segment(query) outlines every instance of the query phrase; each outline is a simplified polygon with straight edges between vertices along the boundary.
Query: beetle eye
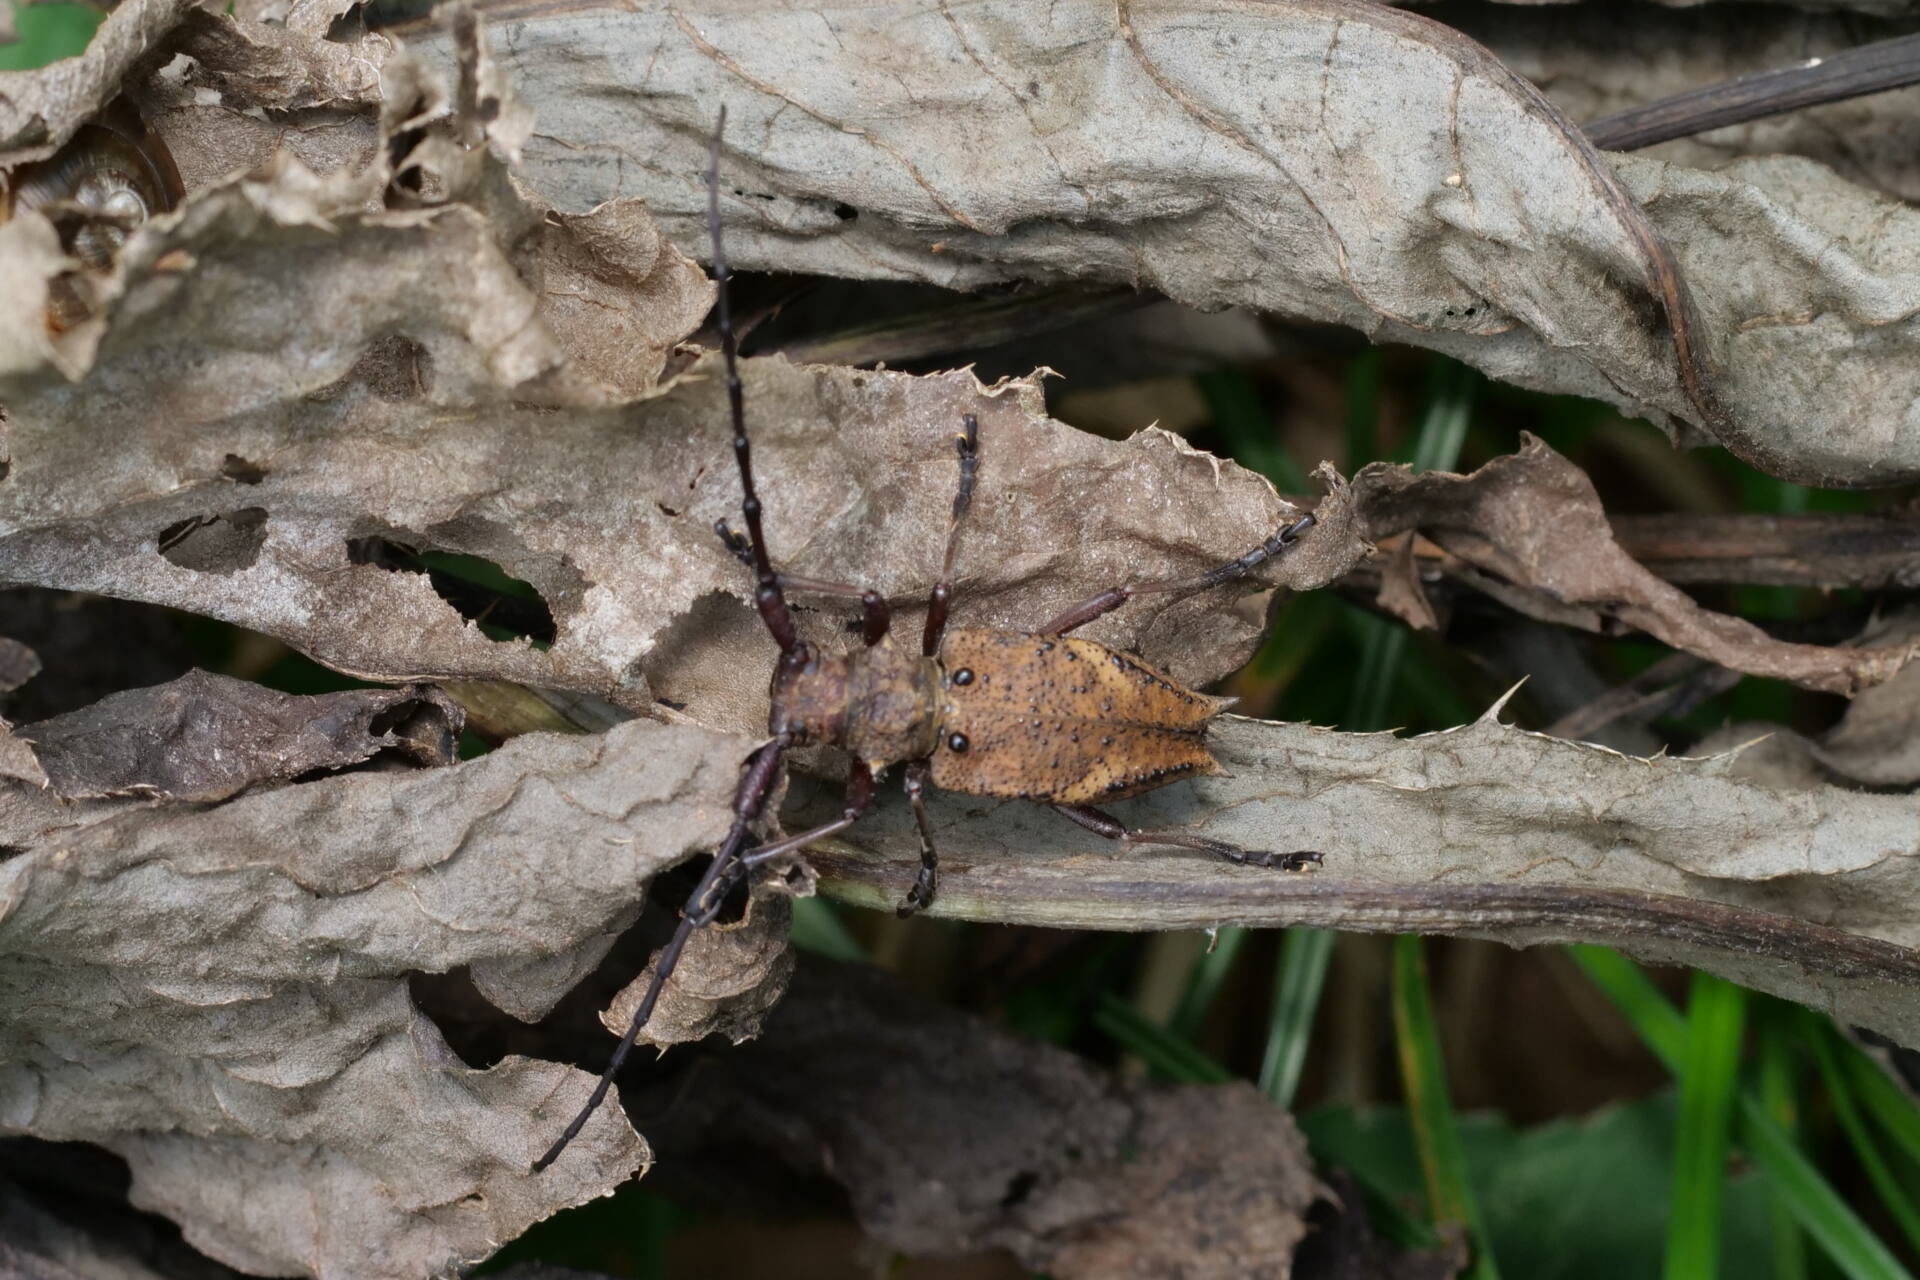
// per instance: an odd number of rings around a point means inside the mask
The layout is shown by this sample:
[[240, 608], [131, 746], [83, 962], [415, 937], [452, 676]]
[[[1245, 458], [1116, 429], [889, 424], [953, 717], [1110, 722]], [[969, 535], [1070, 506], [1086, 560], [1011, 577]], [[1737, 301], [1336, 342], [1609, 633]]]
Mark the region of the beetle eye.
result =
[[952, 673], [951, 680], [953, 684], [961, 686], [970, 685], [974, 679], [974, 672], [968, 668], [960, 668]]
[[948, 736], [947, 743], [949, 749], [955, 752], [965, 752], [969, 746], [969, 740], [964, 734], [956, 732]]

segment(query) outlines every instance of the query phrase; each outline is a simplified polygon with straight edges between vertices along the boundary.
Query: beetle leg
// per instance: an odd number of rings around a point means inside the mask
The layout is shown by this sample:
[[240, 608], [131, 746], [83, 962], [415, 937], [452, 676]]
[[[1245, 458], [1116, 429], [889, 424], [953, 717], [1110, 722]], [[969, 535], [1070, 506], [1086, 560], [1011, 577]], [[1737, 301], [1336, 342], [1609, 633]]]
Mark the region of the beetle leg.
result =
[[714, 887], [730, 876], [750, 832], [774, 786], [781, 758], [790, 742], [781, 735], [749, 756], [733, 805], [735, 819], [690, 899], [671, 938], [658, 955], [654, 975], [629, 1025], [591, 1095], [560, 1136], [532, 1165], [532, 1172], [539, 1173], [555, 1161], [605, 1099], [616, 1076], [653, 1011], [693, 932], [704, 922], [698, 908], [711, 897]]
[[[776, 571], [774, 577], [782, 592], [807, 593], [860, 601], [862, 608], [862, 631], [864, 644], [871, 647], [887, 634], [891, 622], [890, 608], [884, 598], [874, 590]], [[715, 522], [714, 530], [731, 553], [751, 570], [753, 564], [750, 540], [735, 531], [723, 517]]]
[[1128, 828], [1117, 819], [1099, 809], [1083, 805], [1053, 805], [1056, 811], [1087, 830], [1130, 846], [1137, 844], [1154, 844], [1202, 850], [1238, 864], [1297, 871], [1310, 864], [1323, 864], [1324, 854], [1312, 851], [1297, 851], [1285, 853], [1245, 849], [1233, 844], [1183, 832], [1155, 831]]
[[1043, 636], [1063, 635], [1112, 611], [1137, 595], [1155, 593], [1187, 594], [1243, 577], [1253, 568], [1293, 543], [1317, 521], [1310, 512], [1281, 529], [1247, 554], [1194, 577], [1123, 585], [1107, 589], [1066, 610], [1035, 632]]
[[904, 918], [928, 907], [933, 901], [937, 887], [937, 857], [925, 804], [924, 794], [930, 772], [929, 764], [925, 760], [908, 763], [905, 770], [905, 789], [915, 817], [920, 841], [921, 866], [905, 902], [897, 909], [898, 915]]
[[946, 625], [952, 596], [952, 579], [957, 556], [960, 528], [971, 503], [978, 466], [978, 424], [975, 414], [963, 415], [962, 430], [955, 438], [960, 467], [959, 485], [953, 504], [941, 574], [930, 595], [928, 612], [923, 633], [923, 657], [937, 654]]
[[686, 914], [698, 925], [709, 923], [718, 915], [727, 897], [738, 884], [757, 868], [794, 853], [819, 840], [838, 833], [855, 823], [870, 807], [875, 791], [873, 775], [864, 762], [855, 761], [850, 769], [842, 814], [836, 820], [743, 853], [734, 858], [725, 875], [689, 902]]

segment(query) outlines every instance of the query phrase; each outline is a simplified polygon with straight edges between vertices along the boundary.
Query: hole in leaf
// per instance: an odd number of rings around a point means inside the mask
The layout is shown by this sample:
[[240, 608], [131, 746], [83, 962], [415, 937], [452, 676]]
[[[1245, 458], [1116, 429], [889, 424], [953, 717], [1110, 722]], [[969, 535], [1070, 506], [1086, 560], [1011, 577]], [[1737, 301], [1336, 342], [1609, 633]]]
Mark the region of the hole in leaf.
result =
[[1000, 1201], [1000, 1208], [1011, 1209], [1025, 1202], [1029, 1197], [1039, 1182], [1038, 1172], [1027, 1170], [1019, 1173], [1009, 1180], [1007, 1188]]
[[266, 538], [267, 511], [259, 507], [247, 507], [228, 512], [190, 517], [163, 528], [157, 536], [157, 550], [161, 556], [176, 566], [197, 572], [226, 574], [252, 567]]
[[511, 576], [498, 564], [477, 556], [413, 548], [385, 538], [375, 536], [348, 540], [347, 547], [351, 563], [373, 565], [391, 572], [423, 573], [439, 596], [494, 641], [507, 641], [523, 637], [540, 645], [551, 645], [558, 634], [548, 601], [528, 582]]
[[306, 399], [323, 403], [337, 399], [357, 387], [364, 389], [378, 399], [391, 402], [402, 402], [419, 398], [431, 391], [433, 375], [431, 354], [425, 346], [404, 334], [392, 333], [371, 341], [347, 372], [333, 383], [307, 394]]
[[222, 476], [239, 484], [252, 485], [260, 483], [268, 473], [265, 468], [249, 461], [238, 454], [227, 453], [219, 470]]

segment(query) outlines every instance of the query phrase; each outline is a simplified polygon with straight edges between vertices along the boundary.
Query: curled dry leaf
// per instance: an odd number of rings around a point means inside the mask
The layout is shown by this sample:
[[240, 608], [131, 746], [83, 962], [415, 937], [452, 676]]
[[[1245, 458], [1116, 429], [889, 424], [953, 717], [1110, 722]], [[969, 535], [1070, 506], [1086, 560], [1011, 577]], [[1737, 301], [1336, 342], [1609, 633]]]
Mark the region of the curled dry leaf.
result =
[[[10, 1176], [0, 1177], [0, 1272], [13, 1280], [242, 1280], [241, 1274], [214, 1263], [187, 1246], [152, 1219], [129, 1208], [124, 1201], [124, 1176], [103, 1152], [94, 1159], [66, 1147], [55, 1154], [37, 1144], [8, 1140], [0, 1149], [0, 1159]], [[29, 1189], [29, 1178], [41, 1184]]]
[[[711, 924], [693, 936], [639, 1039], [660, 1046], [691, 1042], [719, 1032], [738, 1043], [758, 1033], [763, 1019], [785, 991], [794, 968], [794, 954], [787, 944], [791, 921], [791, 901], [773, 882], [757, 884], [750, 913], [739, 922]], [[617, 1037], [626, 1032], [659, 964], [658, 956], [626, 986], [601, 1015], [602, 1024]], [[811, 872], [804, 877], [811, 893]]]
[[33, 72], [0, 71], [0, 169], [47, 157], [120, 92], [136, 68], [150, 57], [155, 46], [194, 8], [192, 0], [134, 0], [114, 8], [100, 25], [83, 54]]
[[43, 672], [0, 701], [0, 714], [21, 723], [45, 719], [83, 707], [112, 692], [164, 683], [188, 672], [194, 661], [176, 617], [148, 606], [103, 597], [15, 587], [0, 590], [0, 634], [31, 649], [44, 665]]
[[[362, 772], [247, 793], [211, 807], [139, 800], [61, 801], [9, 764], [20, 738], [0, 737], [1, 953], [0, 1116], [8, 1130], [108, 1146], [132, 1165], [135, 1203], [176, 1219], [195, 1246], [249, 1272], [344, 1277], [437, 1274], [480, 1258], [554, 1210], [605, 1193], [645, 1161], [646, 1149], [614, 1107], [601, 1111], [559, 1165], [535, 1178], [528, 1167], [584, 1098], [592, 1077], [555, 1064], [512, 1056], [486, 1072], [466, 1068], [408, 998], [408, 974], [470, 967], [523, 1016], [540, 1016], [566, 988], [551, 977], [627, 918], [655, 872], [715, 843], [727, 828], [739, 763], [751, 743], [701, 730], [635, 722], [598, 736], [528, 735], [469, 763], [413, 772]], [[280, 769], [280, 738], [225, 739], [259, 777]], [[134, 741], [169, 722], [151, 698], [120, 717]], [[779, 993], [780, 957], [763, 946], [762, 1004]], [[342, 709], [337, 697], [293, 701], [307, 709], [322, 725]], [[732, 1011], [731, 1034], [748, 1034], [754, 1013]]]
[[433, 688], [355, 690], [306, 698], [282, 694], [247, 681], [196, 671], [169, 684], [112, 695], [86, 708], [14, 729], [15, 736], [29, 743], [54, 792], [66, 799], [134, 795], [203, 803], [222, 800], [257, 784], [289, 781], [309, 772], [341, 769], [388, 751], [420, 767], [451, 764], [462, 719], [459, 707]]
[[0, 694], [9, 693], [19, 688], [37, 675], [42, 669], [41, 661], [33, 649], [24, 643], [11, 637], [0, 636]]
[[[1819, 788], [1829, 783], [1909, 790], [1920, 785], [1920, 665], [1910, 665], [1883, 685], [1862, 691], [1851, 702], [1839, 723], [1816, 741], [1775, 725], [1736, 724], [1715, 732], [1697, 748], [1702, 752], [1728, 750], [1751, 742], [1737, 765], [1743, 774], [1778, 786]], [[1920, 617], [1910, 611], [1881, 622], [1862, 641], [1880, 645], [1920, 643]]]
[[[1523, 945], [1561, 941], [1604, 942], [1658, 963], [1692, 965], [1828, 1012], [1845, 1024], [1869, 1026], [1908, 1046], [1920, 1046], [1920, 886], [1920, 818], [1909, 795], [1865, 793], [1826, 785], [1786, 791], [1740, 776], [1736, 754], [1707, 759], [1642, 759], [1499, 725], [1490, 715], [1466, 727], [1410, 740], [1224, 717], [1211, 737], [1228, 774], [1149, 794], [1115, 807], [1129, 825], [1191, 829], [1250, 848], [1323, 850], [1324, 869], [1308, 875], [1223, 867], [1212, 858], [1135, 849], [1119, 859], [1095, 837], [1061, 833], [1062, 819], [1031, 806], [938, 796], [933, 820], [943, 868], [936, 914], [1058, 927], [1120, 929], [1302, 924], [1361, 931], [1453, 933]], [[840, 843], [810, 853], [824, 892], [876, 907], [897, 899], [913, 876], [910, 856], [878, 866], [864, 850], [911, 850], [912, 822], [903, 805], [885, 805]]]
[[[672, 7], [553, 5], [516, 10], [516, 72], [544, 122], [527, 149], [528, 174], [564, 208], [639, 194], [675, 241], [697, 246], [705, 197], [696, 178], [705, 125], [722, 101], [733, 111], [722, 213], [740, 266], [973, 287], [1022, 279], [1134, 284], [1205, 309], [1237, 304], [1333, 322], [1455, 355], [1508, 382], [1597, 398], [1675, 428], [1690, 423], [1775, 475], [1846, 484], [1891, 484], [1920, 475], [1920, 437], [1904, 412], [1920, 395], [1915, 351], [1920, 214], [1796, 157], [1746, 161], [1716, 174], [1594, 152], [1549, 101], [1480, 46], [1429, 19], [1358, 0], [1196, 0], [1147, 6], [1079, 0], [1049, 6], [1043, 23], [1016, 0], [987, 5], [822, 3], [777, 9], [706, 0]], [[1394, 84], [1394, 110], [1381, 111], [1380, 84]]]
[[1432, 472], [1417, 476], [1406, 466], [1373, 463], [1356, 478], [1355, 491], [1372, 540], [1415, 528], [1467, 566], [1498, 577], [1499, 583], [1545, 594], [1542, 602], [1527, 591], [1501, 591], [1501, 599], [1546, 621], [1579, 623], [1584, 609], [1596, 627], [1601, 617], [1616, 618], [1677, 648], [1738, 671], [1782, 679], [1810, 688], [1849, 695], [1890, 678], [1920, 652], [1920, 642], [1910, 637], [1852, 649], [1777, 641], [1749, 621], [1703, 608], [1678, 589], [1632, 560], [1617, 544], [1590, 478], [1539, 439], [1525, 435], [1520, 452], [1492, 461], [1468, 476]]
[[1322, 1192], [1292, 1118], [1245, 1084], [1148, 1089], [1124, 1085], [1072, 1053], [1013, 1036], [979, 1019], [931, 1004], [876, 969], [833, 966], [809, 956], [757, 1041], [709, 1058], [673, 1085], [672, 1107], [650, 1098], [671, 1178], [697, 1177], [702, 1153], [763, 1152], [761, 1162], [799, 1177], [826, 1176], [844, 1187], [862, 1227], [884, 1245], [911, 1254], [947, 1255], [1009, 1249], [1029, 1267], [1066, 1280], [1182, 1276], [1286, 1276], [1305, 1229], [1304, 1214]]
[[[133, 237], [91, 346], [71, 343], [60, 368], [31, 360], [0, 388], [9, 410], [12, 472], [0, 486], [0, 573], [9, 579], [165, 603], [276, 635], [341, 669], [373, 679], [496, 678], [593, 694], [637, 710], [666, 699], [706, 722], [757, 730], [772, 656], [750, 608], [747, 579], [710, 530], [737, 506], [722, 385], [709, 365], [666, 387], [654, 387], [668, 349], [704, 314], [711, 287], [627, 202], [575, 218], [550, 212], [501, 167], [526, 126], [474, 43], [461, 91], [450, 96], [405, 58], [388, 61], [387, 145], [369, 171], [318, 176], [285, 155], [263, 172], [214, 184]], [[908, 608], [931, 587], [955, 480], [951, 438], [965, 412], [979, 415], [985, 462], [959, 570], [974, 621], [1029, 626], [1103, 583], [1190, 572], [1239, 554], [1298, 514], [1260, 479], [1154, 432], [1117, 445], [1083, 437], [1047, 419], [1031, 382], [982, 388], [965, 372], [923, 379], [752, 361], [745, 374], [775, 555], [796, 573], [871, 583]], [[555, 618], [551, 648], [490, 640], [416, 575], [369, 564], [380, 544], [481, 556], [534, 586]], [[1192, 683], [1213, 679], [1245, 660], [1258, 632], [1250, 620], [1216, 617], [1229, 588], [1201, 599], [1136, 608], [1099, 625], [1100, 637], [1135, 647]], [[1314, 539], [1261, 571], [1265, 583], [1309, 588], [1332, 580], [1363, 556], [1342, 483], [1332, 474]]]

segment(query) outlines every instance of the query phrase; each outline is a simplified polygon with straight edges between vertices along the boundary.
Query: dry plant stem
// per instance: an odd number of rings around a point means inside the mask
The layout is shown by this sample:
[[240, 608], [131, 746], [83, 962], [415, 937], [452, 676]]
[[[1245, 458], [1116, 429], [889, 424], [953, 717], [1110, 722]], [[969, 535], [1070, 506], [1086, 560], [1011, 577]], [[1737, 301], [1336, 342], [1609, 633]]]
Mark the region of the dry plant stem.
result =
[[1609, 517], [1609, 523], [1626, 553], [1669, 582], [1694, 584], [1717, 583], [1812, 587], [1909, 588], [1920, 586], [1920, 519], [1909, 513], [1874, 515], [1812, 513], [1788, 515], [1638, 515]]
[[1675, 653], [1661, 659], [1631, 680], [1616, 687], [1583, 706], [1568, 713], [1542, 731], [1549, 736], [1582, 741], [1603, 727], [1625, 718], [1643, 722], [1663, 713], [1676, 704], [1725, 691], [1740, 679], [1740, 675], [1689, 654]]
[[963, 297], [950, 304], [853, 328], [784, 342], [775, 349], [796, 363], [864, 366], [879, 363], [899, 363], [1000, 344], [1118, 315], [1156, 301], [1156, 295], [1128, 289], [1088, 289], [1075, 285], [983, 297]]
[[[1607, 520], [1623, 552], [1659, 577], [1675, 584], [1764, 585], [1815, 588], [1912, 588], [1920, 585], [1920, 520], [1909, 514], [1694, 514], [1610, 515]], [[1450, 559], [1430, 542], [1416, 539], [1413, 556], [1424, 572], [1436, 572]], [[1376, 544], [1385, 556], [1394, 554], [1408, 534], [1384, 536]], [[1373, 567], [1361, 567], [1346, 580], [1378, 575]], [[1295, 502], [1311, 508], [1313, 499], [1299, 496]]]
[[1909, 35], [1873, 43], [1797, 65], [1745, 75], [1588, 122], [1583, 129], [1592, 144], [1604, 150], [1631, 150], [1750, 120], [1920, 83], [1920, 35]]

